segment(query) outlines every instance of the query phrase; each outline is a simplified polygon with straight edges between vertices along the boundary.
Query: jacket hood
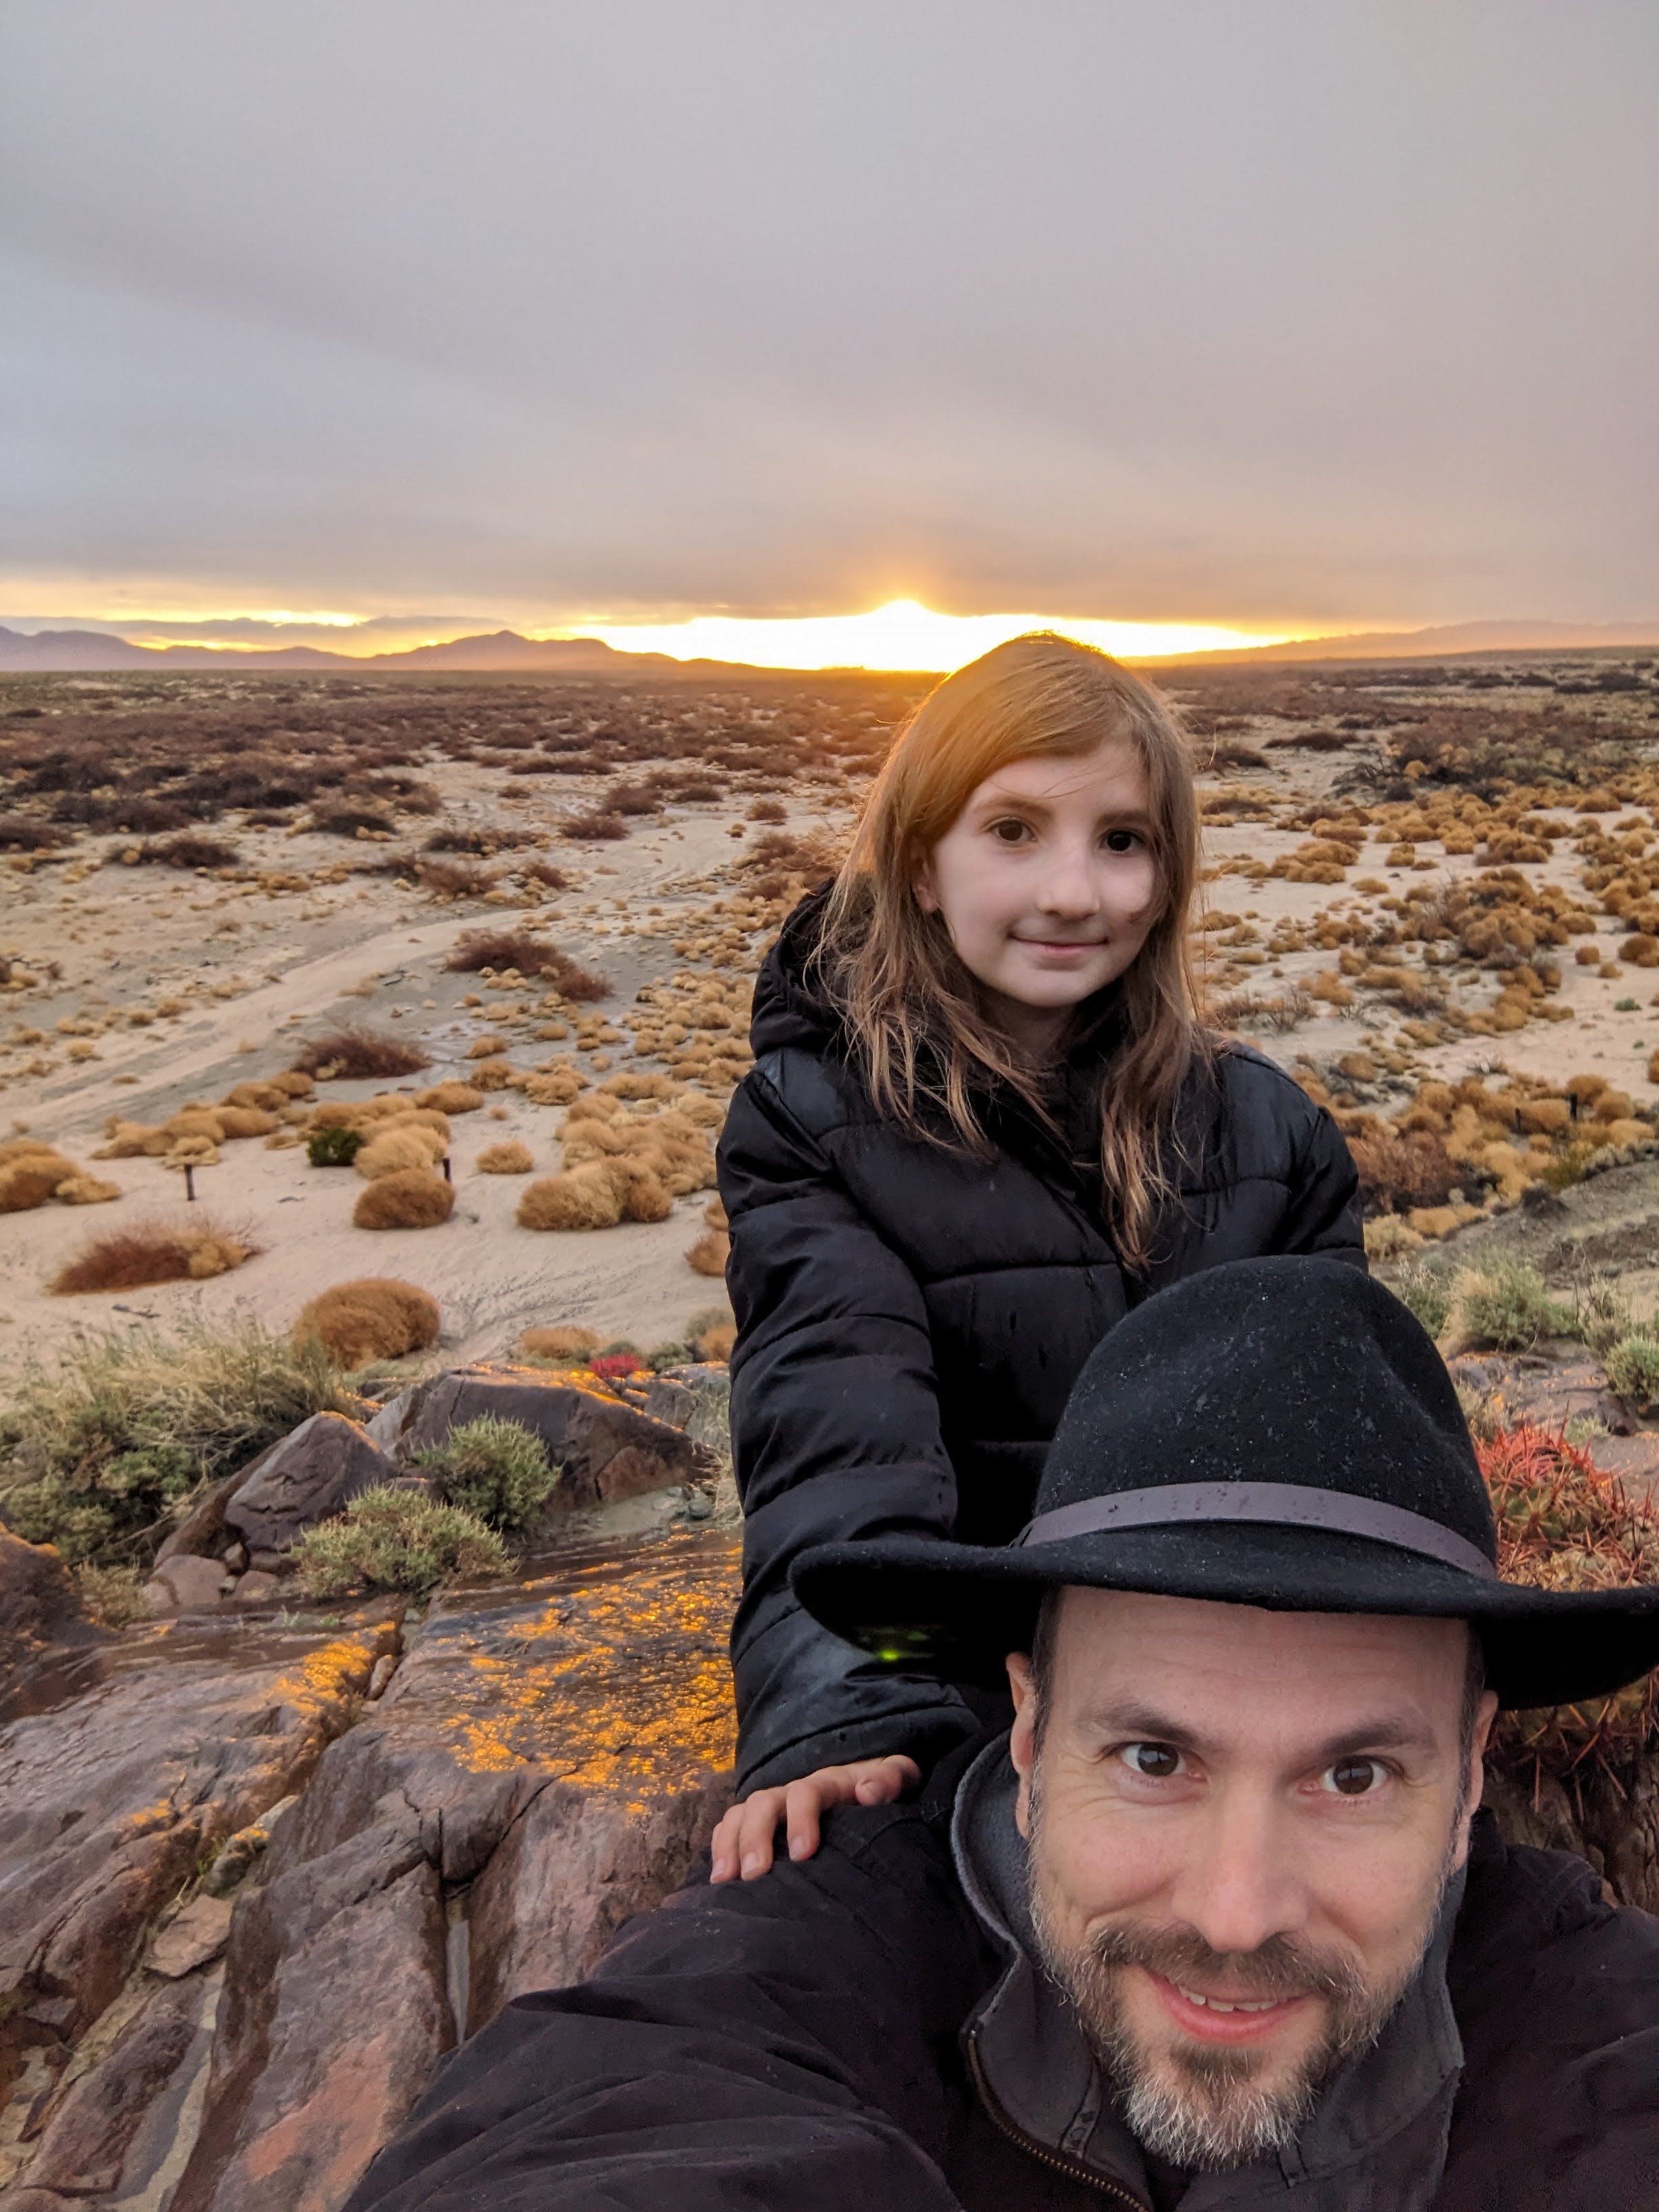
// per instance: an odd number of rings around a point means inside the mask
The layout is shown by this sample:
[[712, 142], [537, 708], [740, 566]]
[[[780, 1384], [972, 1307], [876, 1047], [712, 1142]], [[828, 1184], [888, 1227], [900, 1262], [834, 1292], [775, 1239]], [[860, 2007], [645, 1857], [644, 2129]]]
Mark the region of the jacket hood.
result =
[[826, 885], [805, 897], [786, 919], [779, 936], [760, 967], [751, 1006], [750, 1046], [757, 1059], [785, 1047], [802, 1047], [819, 1052], [842, 1046], [845, 1032], [838, 1012], [811, 967], [831, 886]]
[[[959, 1879], [974, 1912], [1009, 1961], [1003, 1975], [963, 2027], [971, 2075], [998, 2124], [1039, 2152], [1092, 2173], [1144, 2203], [1151, 2201], [1143, 2154], [1122, 2121], [1070, 2005], [1038, 1963], [1028, 1900], [1026, 1846], [1014, 1820], [1017, 1785], [1006, 1735], [986, 1746], [962, 1780], [952, 1818], [952, 1849]], [[1309, 2119], [1285, 2152], [1237, 2168], [1196, 2174], [1182, 2202], [1182, 2212], [1230, 2212], [1291, 2201], [1304, 2212], [1430, 2212], [1439, 2190], [1452, 2106], [1464, 2057], [1444, 1974], [1466, 1880], [1461, 1869], [1450, 1883], [1422, 1967], [1374, 2045], [1343, 2065], [1323, 2089]]]

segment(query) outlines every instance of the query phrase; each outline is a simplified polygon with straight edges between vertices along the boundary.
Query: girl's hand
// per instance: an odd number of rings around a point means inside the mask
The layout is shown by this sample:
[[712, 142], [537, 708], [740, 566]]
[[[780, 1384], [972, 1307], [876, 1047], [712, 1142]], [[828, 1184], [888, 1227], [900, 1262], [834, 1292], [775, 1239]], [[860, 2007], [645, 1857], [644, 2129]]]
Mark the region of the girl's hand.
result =
[[893, 1801], [921, 1780], [920, 1768], [908, 1755], [890, 1755], [824, 1768], [787, 1785], [761, 1790], [732, 1807], [720, 1822], [711, 1839], [711, 1882], [720, 1883], [739, 1875], [746, 1881], [759, 1877], [773, 1865], [775, 1833], [780, 1823], [786, 1823], [790, 1858], [797, 1863], [811, 1857], [819, 1847], [821, 1814], [842, 1803], [872, 1806]]

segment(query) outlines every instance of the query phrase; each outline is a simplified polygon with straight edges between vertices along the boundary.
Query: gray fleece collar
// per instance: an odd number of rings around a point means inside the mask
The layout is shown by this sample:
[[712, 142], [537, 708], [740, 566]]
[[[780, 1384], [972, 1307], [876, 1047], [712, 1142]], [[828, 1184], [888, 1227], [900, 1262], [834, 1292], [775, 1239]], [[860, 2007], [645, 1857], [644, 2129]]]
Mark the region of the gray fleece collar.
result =
[[[1069, 2004], [1038, 1965], [1027, 1899], [1026, 1846], [1013, 1818], [1018, 1786], [1005, 1736], [987, 1747], [962, 1780], [954, 1811], [951, 1839], [957, 1875], [977, 1917], [1009, 1960], [1005, 1972], [963, 2028], [972, 2075], [993, 2118], [1039, 2155], [1057, 2157], [1145, 2204], [1151, 2200], [1141, 2150], [1121, 2119]], [[1280, 2206], [1293, 2190], [1296, 2212], [1429, 2212], [1438, 2189], [1463, 2053], [1445, 1983], [1445, 1966], [1464, 1885], [1461, 1872], [1452, 1885], [1422, 1969], [1376, 2044], [1339, 2071], [1296, 2141], [1284, 2154], [1227, 2172], [1195, 2176], [1181, 2212], [1235, 2212]]]

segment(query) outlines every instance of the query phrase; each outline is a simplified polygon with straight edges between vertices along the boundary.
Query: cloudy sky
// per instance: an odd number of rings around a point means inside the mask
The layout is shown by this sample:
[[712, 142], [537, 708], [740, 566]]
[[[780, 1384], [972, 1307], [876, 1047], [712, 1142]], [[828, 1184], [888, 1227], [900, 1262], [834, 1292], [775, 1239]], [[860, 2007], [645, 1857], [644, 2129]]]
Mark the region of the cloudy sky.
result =
[[848, 612], [904, 594], [940, 608], [1307, 631], [1531, 615], [1609, 623], [1659, 613], [1659, 7], [1638, 0], [7, 0], [0, 33], [0, 617], [456, 612], [523, 625]]

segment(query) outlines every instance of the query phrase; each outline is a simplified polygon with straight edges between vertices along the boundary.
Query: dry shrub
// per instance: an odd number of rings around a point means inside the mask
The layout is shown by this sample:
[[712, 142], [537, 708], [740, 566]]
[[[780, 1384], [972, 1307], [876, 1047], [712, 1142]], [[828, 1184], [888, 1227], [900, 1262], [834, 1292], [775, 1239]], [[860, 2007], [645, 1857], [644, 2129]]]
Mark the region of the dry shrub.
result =
[[57, 1187], [54, 1195], [57, 1203], [76, 1206], [108, 1202], [119, 1199], [123, 1194], [119, 1185], [88, 1175], [74, 1175]]
[[703, 1219], [710, 1227], [725, 1231], [729, 1230], [729, 1219], [721, 1197], [716, 1193], [703, 1210]]
[[610, 988], [605, 980], [585, 970], [559, 947], [525, 932], [470, 932], [462, 937], [444, 965], [449, 972], [479, 973], [487, 969], [499, 975], [512, 970], [521, 975], [545, 978], [555, 991], [569, 999], [596, 999], [606, 995]]
[[[1498, 1521], [1500, 1570], [1506, 1579], [1555, 1590], [1614, 1589], [1659, 1582], [1659, 1505], [1594, 1466], [1587, 1451], [1534, 1425], [1522, 1425], [1476, 1444]], [[1630, 1819], [1631, 1794], [1659, 1748], [1659, 1675], [1650, 1674], [1605, 1698], [1586, 1699], [1573, 1706], [1500, 1714], [1489, 1756], [1511, 1782], [1519, 1781], [1535, 1810], [1554, 1800], [1571, 1814], [1597, 1856], [1617, 1863], [1620, 1827], [1635, 1841], [1639, 1825]]]
[[579, 1364], [600, 1348], [601, 1340], [596, 1332], [579, 1325], [566, 1325], [555, 1327], [529, 1328], [520, 1334], [519, 1350], [523, 1358], [538, 1363], [554, 1365]]
[[161, 1138], [160, 1127], [112, 1116], [106, 1125], [106, 1142], [91, 1155], [96, 1159], [115, 1159], [145, 1156], [150, 1152], [151, 1140]]
[[416, 1093], [414, 1103], [416, 1109], [425, 1111], [434, 1111], [448, 1116], [480, 1109], [485, 1103], [483, 1093], [472, 1085], [458, 1080], [448, 1080]]
[[533, 1104], [569, 1105], [586, 1086], [587, 1079], [568, 1062], [556, 1068], [532, 1073], [522, 1078], [518, 1086], [524, 1097]]
[[220, 1111], [226, 1108], [255, 1108], [273, 1114], [280, 1114], [291, 1103], [289, 1093], [276, 1083], [254, 1080], [240, 1084], [233, 1087], [220, 1103]]
[[240, 1139], [270, 1134], [280, 1126], [277, 1115], [270, 1111], [249, 1105], [224, 1103], [215, 1108], [214, 1111], [222, 1126], [222, 1138], [231, 1139]]
[[628, 823], [621, 815], [611, 811], [595, 810], [584, 814], [566, 817], [560, 825], [562, 836], [577, 841], [619, 841], [629, 836]]
[[373, 1278], [354, 1280], [334, 1286], [308, 1303], [297, 1318], [292, 1334], [296, 1343], [307, 1335], [319, 1339], [336, 1364], [351, 1370], [373, 1361], [396, 1358], [436, 1344], [441, 1328], [438, 1303], [426, 1291], [399, 1279]]
[[220, 869], [237, 866], [240, 856], [234, 848], [219, 840], [186, 834], [161, 842], [147, 842], [137, 848], [137, 862], [183, 869]]
[[307, 1098], [314, 1095], [315, 1079], [307, 1072], [295, 1066], [278, 1073], [269, 1079], [270, 1087], [283, 1092], [291, 1099]]
[[608, 1163], [594, 1161], [530, 1184], [521, 1196], [516, 1214], [519, 1225], [535, 1231], [589, 1231], [616, 1225], [623, 1218], [622, 1201]]
[[52, 1281], [50, 1290], [57, 1295], [122, 1291], [178, 1280], [211, 1279], [239, 1267], [258, 1250], [243, 1232], [228, 1231], [206, 1218], [175, 1224], [151, 1223], [99, 1237], [82, 1247]]
[[692, 1346], [698, 1358], [703, 1362], [724, 1364], [728, 1361], [735, 1344], [736, 1332], [735, 1322], [720, 1322], [706, 1327], [694, 1338]]
[[399, 1120], [375, 1133], [356, 1153], [350, 1164], [359, 1176], [370, 1182], [404, 1172], [429, 1170], [447, 1149], [444, 1139], [435, 1132], [418, 1123]]
[[724, 1276], [730, 1255], [730, 1238], [726, 1233], [711, 1230], [695, 1241], [684, 1255], [688, 1264], [696, 1273], [709, 1277]]
[[1453, 1190], [1468, 1185], [1472, 1171], [1451, 1160], [1441, 1136], [1429, 1130], [1414, 1130], [1402, 1136], [1386, 1134], [1351, 1138], [1349, 1148], [1358, 1173], [1361, 1191], [1369, 1206], [1376, 1211], [1402, 1212], [1416, 1208], [1444, 1206]]
[[306, 1043], [294, 1062], [294, 1071], [320, 1080], [356, 1080], [410, 1075], [429, 1065], [429, 1055], [403, 1039], [351, 1027], [330, 1032]]
[[499, 872], [462, 861], [426, 858], [416, 863], [415, 874], [421, 886], [441, 899], [483, 898], [499, 880]]
[[378, 1177], [368, 1185], [354, 1208], [353, 1224], [366, 1231], [436, 1226], [449, 1219], [454, 1203], [453, 1186], [428, 1168], [408, 1168]]
[[534, 1158], [529, 1148], [519, 1140], [507, 1140], [487, 1147], [477, 1156], [474, 1164], [477, 1171], [488, 1174], [512, 1176], [530, 1173], [534, 1168]]
[[54, 1196], [59, 1186], [76, 1176], [74, 1164], [51, 1149], [28, 1151], [0, 1166], [0, 1213], [33, 1210], [44, 1205]]
[[654, 1167], [636, 1157], [623, 1155], [610, 1164], [610, 1173], [617, 1189], [623, 1218], [634, 1222], [653, 1222], [667, 1218], [672, 1211], [673, 1197]]

